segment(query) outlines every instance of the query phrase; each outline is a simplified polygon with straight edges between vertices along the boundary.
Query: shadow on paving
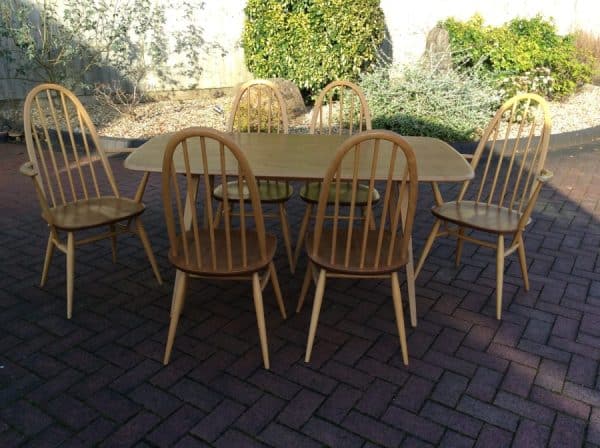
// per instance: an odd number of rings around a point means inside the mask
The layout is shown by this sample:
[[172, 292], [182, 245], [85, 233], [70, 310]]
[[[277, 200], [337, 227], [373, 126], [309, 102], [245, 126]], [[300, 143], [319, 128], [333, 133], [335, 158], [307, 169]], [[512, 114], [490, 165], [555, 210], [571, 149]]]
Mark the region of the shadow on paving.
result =
[[[65, 257], [56, 253], [45, 289], [38, 288], [47, 236], [31, 182], [17, 171], [27, 157], [23, 145], [0, 145], [0, 244], [0, 447], [24, 446], [319, 446], [367, 447], [384, 446], [600, 446], [600, 262], [597, 255], [600, 244], [600, 145], [590, 144], [549, 152], [547, 167], [556, 173], [549, 186], [544, 187], [525, 237], [531, 289], [525, 293], [516, 255], [506, 260], [503, 321], [495, 320], [495, 260], [493, 251], [466, 243], [461, 266], [454, 267], [454, 241], [438, 239], [417, 281], [418, 328], [408, 328], [409, 367], [402, 365], [388, 281], [333, 280], [328, 283], [311, 363], [303, 363], [311, 303], [298, 314], [293, 313], [307, 262], [302, 257], [295, 276], [291, 276], [281, 241], [275, 259], [289, 317], [282, 321], [269, 286], [264, 292], [272, 371], [263, 370], [250, 283], [194, 280], [189, 291], [169, 367], [162, 365], [174, 273], [165, 256], [168, 245], [161, 203], [159, 175], [152, 175], [145, 197], [147, 208], [143, 218], [166, 284], [158, 287], [139, 241], [132, 236], [119, 239], [117, 264], [113, 264], [108, 240], [84, 246], [77, 249], [73, 319], [66, 320]], [[416, 258], [434, 221], [428, 210], [433, 201], [428, 185], [422, 186], [414, 236]], [[120, 156], [111, 160], [122, 192], [133, 196], [140, 175], [124, 170]], [[304, 210], [296, 196], [288, 205], [294, 238]], [[458, 187], [445, 185], [444, 197], [451, 197]], [[278, 221], [270, 221], [268, 227], [277, 233]]]

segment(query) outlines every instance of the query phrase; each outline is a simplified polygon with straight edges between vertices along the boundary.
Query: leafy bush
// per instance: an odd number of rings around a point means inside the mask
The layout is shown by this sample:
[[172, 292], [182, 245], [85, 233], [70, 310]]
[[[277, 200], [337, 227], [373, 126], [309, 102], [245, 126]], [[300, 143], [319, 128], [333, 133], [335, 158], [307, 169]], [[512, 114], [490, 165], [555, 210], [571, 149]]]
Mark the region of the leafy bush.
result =
[[[172, 49], [165, 36], [166, 9], [173, 6], [172, 1], [156, 2], [152, 0], [124, 0], [116, 3], [112, 0], [46, 0], [42, 2], [32, 2], [28, 0], [1, 0], [0, 8], [0, 59], [8, 68], [8, 78], [34, 83], [41, 82], [52, 82], [61, 84], [71, 89], [92, 90], [91, 75], [99, 69], [109, 69], [117, 78], [113, 83], [97, 86], [100, 98], [118, 105], [122, 103], [134, 103], [139, 102], [144, 79], [151, 73], [159, 80], [169, 83], [173, 74], [167, 67], [167, 61], [171, 52], [186, 56], [191, 65], [184, 73], [188, 75], [201, 72], [200, 61], [196, 56], [198, 49], [205, 43], [202, 37], [201, 29], [192, 23], [187, 29], [175, 33], [175, 43]], [[185, 0], [179, 8], [184, 17], [190, 24], [191, 14], [199, 6]]]
[[263, 78], [281, 77], [291, 80], [302, 90], [304, 95], [314, 95], [331, 80], [338, 79], [356, 80], [363, 71], [375, 60], [384, 37], [385, 22], [383, 13], [377, 0], [248, 0], [245, 10], [246, 18], [242, 39], [247, 67], [255, 76]]
[[490, 84], [471, 73], [454, 69], [445, 69], [437, 66], [433, 58], [423, 60], [419, 63], [398, 67], [383, 67], [362, 77], [361, 85], [367, 97], [372, 113], [373, 128], [381, 128], [390, 129], [404, 135], [418, 135], [435, 137], [449, 141], [460, 141], [471, 140], [479, 136], [500, 102], [499, 94]]
[[539, 16], [530, 19], [516, 18], [499, 27], [485, 26], [481, 16], [476, 15], [464, 23], [450, 18], [439, 24], [449, 32], [451, 47], [455, 64], [466, 67], [471, 67], [477, 65], [497, 82], [499, 87], [504, 89], [503, 96], [508, 97], [518, 92], [527, 91], [538, 93], [547, 97], [562, 97], [573, 93], [579, 85], [590, 80], [591, 68], [588, 60], [582, 57], [575, 46], [573, 36], [561, 36], [557, 34], [555, 25]]

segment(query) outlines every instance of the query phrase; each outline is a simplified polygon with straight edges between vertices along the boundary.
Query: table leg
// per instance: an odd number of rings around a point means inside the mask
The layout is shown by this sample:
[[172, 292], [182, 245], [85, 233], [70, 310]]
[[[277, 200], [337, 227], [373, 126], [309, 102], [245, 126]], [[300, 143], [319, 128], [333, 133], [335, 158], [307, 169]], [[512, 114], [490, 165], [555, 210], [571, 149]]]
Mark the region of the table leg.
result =
[[[184, 211], [184, 225], [187, 230], [191, 229], [192, 221], [192, 217], [191, 204], [197, 200], [197, 196], [199, 187], [200, 176], [194, 176], [192, 186], [191, 184], [191, 189], [187, 191], [187, 193]], [[176, 269], [176, 275], [175, 279], [173, 292], [171, 306], [171, 311], [173, 310], [173, 306], [177, 290], [176, 286], [181, 284], [184, 280], [182, 277], [186, 274]], [[183, 306], [180, 308], [183, 309]]]
[[[416, 303], [414, 267], [412, 241], [412, 234], [409, 239], [408, 248], [408, 262], [406, 265], [406, 272], [408, 295], [409, 308], [411, 325], [416, 328], [417, 324]], [[401, 199], [402, 226], [404, 227], [407, 214], [408, 202], [408, 194], [403, 194]]]
[[210, 191], [208, 195], [205, 197], [209, 197], [211, 201], [205, 201], [204, 207], [204, 211], [203, 222], [204, 228], [208, 228], [208, 215], [209, 217], [208, 211], [209, 207], [212, 207], [212, 193], [214, 189], [214, 175], [209, 175], [209, 185]]

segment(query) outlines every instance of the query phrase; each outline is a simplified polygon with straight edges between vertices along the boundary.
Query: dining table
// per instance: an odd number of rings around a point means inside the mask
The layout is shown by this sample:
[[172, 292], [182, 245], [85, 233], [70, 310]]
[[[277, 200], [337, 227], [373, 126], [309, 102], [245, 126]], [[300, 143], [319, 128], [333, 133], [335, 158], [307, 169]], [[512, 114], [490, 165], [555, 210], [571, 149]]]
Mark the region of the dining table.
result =
[[[306, 181], [322, 179], [337, 149], [349, 137], [346, 135], [310, 134], [237, 133], [233, 133], [229, 135], [238, 144], [246, 157], [256, 178]], [[416, 136], [403, 136], [413, 149], [416, 157], [418, 181], [432, 183], [437, 201], [439, 193], [437, 184], [443, 182], [460, 182], [474, 178], [474, 172], [470, 164], [460, 153], [447, 143], [437, 138]], [[162, 171], [163, 155], [172, 133], [165, 133], [151, 138], [129, 154], [124, 163], [125, 168], [149, 173]], [[409, 242], [409, 261], [406, 267], [408, 298], [411, 324], [414, 328], [417, 324], [415, 283], [412, 241]], [[190, 169], [193, 174], [221, 175], [219, 157], [208, 158], [207, 166], [203, 168], [200, 157], [190, 159]], [[377, 180], [385, 180], [388, 172], [387, 167], [382, 167], [381, 172], [374, 175]], [[369, 160], [363, 159], [364, 166], [359, 167], [359, 171], [370, 172]], [[175, 169], [184, 172], [184, 165], [175, 160]]]

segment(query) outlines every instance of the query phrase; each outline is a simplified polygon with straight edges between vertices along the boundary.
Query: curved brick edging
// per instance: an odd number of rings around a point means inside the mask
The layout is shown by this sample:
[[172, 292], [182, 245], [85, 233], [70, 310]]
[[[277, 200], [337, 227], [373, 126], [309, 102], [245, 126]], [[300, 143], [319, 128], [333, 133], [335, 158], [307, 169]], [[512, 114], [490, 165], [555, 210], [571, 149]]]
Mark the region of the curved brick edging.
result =
[[[590, 128], [569, 132], [551, 135], [549, 145], [549, 151], [554, 151], [597, 142], [600, 144], [600, 126], [596, 126]], [[473, 153], [477, 145], [477, 142], [450, 142], [451, 147], [452, 146], [460, 152], [466, 154]]]
[[128, 148], [135, 148], [140, 146], [144, 143], [150, 139], [146, 138], [123, 138], [117, 137], [99, 136], [103, 148], [107, 149]]
[[575, 131], [551, 135], [549, 148], [552, 150], [563, 149], [569, 147], [591, 143], [596, 141], [600, 142], [600, 126], [593, 127]]

